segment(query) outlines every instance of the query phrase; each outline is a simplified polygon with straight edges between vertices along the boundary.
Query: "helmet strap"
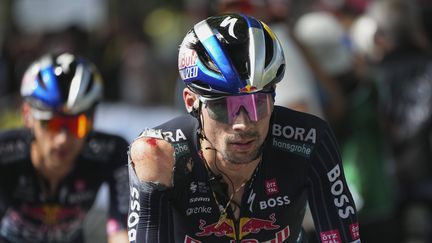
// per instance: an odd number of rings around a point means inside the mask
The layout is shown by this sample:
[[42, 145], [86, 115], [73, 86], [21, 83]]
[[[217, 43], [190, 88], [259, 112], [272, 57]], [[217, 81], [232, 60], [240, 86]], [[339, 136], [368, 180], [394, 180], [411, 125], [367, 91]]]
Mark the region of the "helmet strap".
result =
[[[207, 137], [205, 135], [203, 125], [204, 127], [203, 122], [201, 118], [202, 110], [202, 104], [203, 104], [199, 99], [199, 103], [198, 108], [192, 107], [192, 110], [188, 113], [191, 115], [196, 118], [198, 122], [198, 126], [197, 133], [199, 139], [204, 139], [208, 141]], [[198, 144], [200, 144], [199, 142]]]

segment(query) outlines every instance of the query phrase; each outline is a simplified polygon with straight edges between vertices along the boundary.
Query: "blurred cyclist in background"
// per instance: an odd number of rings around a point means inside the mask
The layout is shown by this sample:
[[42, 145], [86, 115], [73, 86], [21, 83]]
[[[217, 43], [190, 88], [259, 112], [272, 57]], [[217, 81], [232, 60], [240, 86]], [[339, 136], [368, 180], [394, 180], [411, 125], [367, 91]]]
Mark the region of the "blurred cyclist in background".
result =
[[270, 27], [257, 19], [241, 14], [225, 14], [208, 18], [196, 24], [186, 35], [180, 47], [178, 62], [179, 73], [186, 87], [183, 91], [184, 103], [189, 114], [178, 117], [152, 129], [147, 129], [131, 144], [129, 171], [131, 187], [128, 227], [130, 241], [139, 243], [148, 242], [293, 242], [308, 242], [302, 226], [308, 201], [313, 216], [318, 238], [323, 242], [360, 242], [360, 238], [355, 205], [345, 180], [337, 143], [327, 123], [315, 116], [274, 105], [276, 84], [282, 79], [285, 69], [285, 60], [282, 46]]
[[32, 63], [24, 75], [21, 87], [21, 93], [23, 100], [23, 115], [25, 128], [0, 132], [0, 242], [24, 243], [29, 242], [95, 242], [95, 239], [84, 240], [83, 221], [93, 204], [100, 186], [104, 183], [109, 184], [110, 198], [110, 206], [107, 225], [108, 241], [118, 243], [128, 241], [125, 227], [129, 187], [124, 178], [128, 175], [125, 163], [128, 143], [122, 138], [92, 130], [96, 105], [103, 96], [103, 82], [101, 76], [95, 66], [87, 60], [67, 53], [58, 55], [46, 55]]

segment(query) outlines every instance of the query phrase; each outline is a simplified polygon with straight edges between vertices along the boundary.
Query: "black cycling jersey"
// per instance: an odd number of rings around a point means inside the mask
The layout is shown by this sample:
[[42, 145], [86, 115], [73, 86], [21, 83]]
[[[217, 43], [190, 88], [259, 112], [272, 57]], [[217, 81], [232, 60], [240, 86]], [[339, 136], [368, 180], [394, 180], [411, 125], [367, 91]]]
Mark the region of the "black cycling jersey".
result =
[[30, 160], [30, 144], [33, 138], [29, 130], [21, 129], [0, 133], [0, 242], [12, 242], [16, 243], [33, 242], [84, 242], [82, 224], [85, 216], [95, 201], [100, 186], [104, 183], [109, 184], [110, 200], [107, 230], [115, 231], [119, 229], [125, 229], [128, 209], [129, 192], [126, 163], [128, 145], [127, 141], [117, 136], [96, 132], [90, 133], [82, 151], [76, 160], [73, 171], [61, 181], [56, 192], [52, 196], [45, 193], [47, 186], [47, 181], [38, 175]]
[[[269, 133], [263, 149], [262, 159], [254, 174], [246, 185], [241, 203], [239, 220], [232, 220], [232, 212], [228, 206], [228, 219], [218, 225], [220, 214], [213, 192], [219, 190], [214, 182], [215, 178], [207, 170], [199, 154], [198, 138], [197, 134], [198, 124], [196, 119], [189, 115], [181, 116], [153, 129], [145, 130], [141, 136], [154, 137], [162, 137], [173, 144], [175, 151], [176, 164], [174, 170], [173, 188], [169, 188], [149, 182], [140, 182], [131, 166], [129, 165], [130, 189], [130, 207], [128, 221], [129, 238], [131, 242], [176, 242], [180, 243], [217, 242], [266, 242], [270, 243], [283, 242], [307, 242], [302, 229], [302, 223], [307, 203], [309, 203], [320, 242], [360, 242], [359, 229], [354, 202], [346, 184], [336, 141], [326, 122], [317, 117], [276, 106], [272, 116]], [[218, 201], [224, 206], [228, 200], [215, 194]]]

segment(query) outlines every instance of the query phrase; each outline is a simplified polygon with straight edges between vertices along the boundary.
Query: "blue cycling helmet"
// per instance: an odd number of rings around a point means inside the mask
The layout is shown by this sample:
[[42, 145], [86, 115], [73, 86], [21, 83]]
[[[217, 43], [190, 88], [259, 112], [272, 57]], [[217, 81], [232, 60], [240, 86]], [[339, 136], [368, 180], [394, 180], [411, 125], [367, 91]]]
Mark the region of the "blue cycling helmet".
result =
[[91, 111], [101, 99], [103, 94], [103, 82], [100, 74], [96, 67], [90, 62], [82, 57], [78, 57], [68, 53], [63, 53], [59, 55], [45, 55], [31, 64], [24, 74], [21, 85], [21, 95], [26, 102], [30, 104], [33, 114], [39, 119], [50, 119], [54, 113], [65, 115], [74, 115], [86, 112]]
[[249, 16], [241, 14], [226, 14], [210, 17], [196, 24], [186, 35], [179, 49], [178, 65], [179, 73], [186, 86], [198, 94], [211, 97], [216, 96], [239, 95], [257, 92], [274, 91], [275, 84], [281, 80], [284, 74], [285, 66], [284, 54], [280, 42], [270, 28], [264, 23]]

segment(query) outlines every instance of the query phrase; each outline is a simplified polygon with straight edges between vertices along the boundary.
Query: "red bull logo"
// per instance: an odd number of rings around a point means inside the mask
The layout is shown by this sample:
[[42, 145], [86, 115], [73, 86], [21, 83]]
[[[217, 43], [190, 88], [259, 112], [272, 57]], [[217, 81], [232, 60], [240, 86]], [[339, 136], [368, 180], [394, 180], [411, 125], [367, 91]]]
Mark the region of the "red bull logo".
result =
[[274, 213], [269, 216], [270, 220], [261, 219], [253, 218], [241, 218], [240, 221], [240, 230], [241, 228], [240, 235], [240, 239], [241, 239], [245, 236], [251, 233], [255, 233], [254, 234], [258, 233], [262, 230], [274, 230], [280, 228], [280, 227], [281, 226], [273, 224], [276, 222], [275, 214]]
[[248, 84], [249, 85], [247, 85], [244, 87], [239, 89], [240, 93], [251, 93], [257, 90], [257, 87], [253, 86], [252, 86]]
[[[275, 224], [276, 221], [275, 214], [271, 214], [269, 218], [270, 220], [254, 218], [241, 218], [239, 222], [240, 226], [239, 239], [241, 239], [247, 235], [251, 234], [256, 234], [263, 230], [273, 230], [278, 229], [281, 227]], [[196, 233], [196, 236], [208, 236], [213, 235], [218, 237], [222, 237], [224, 236], [236, 239], [235, 229], [234, 225], [233, 220], [229, 219], [225, 219], [222, 223], [218, 225], [215, 223], [207, 225], [205, 220], [200, 220], [199, 228], [201, 232]]]
[[204, 220], [200, 220], [199, 230], [200, 228], [201, 232], [197, 233], [196, 236], [207, 236], [214, 235], [218, 237], [220, 237], [227, 236], [231, 238], [235, 238], [235, 233], [234, 228], [233, 221], [229, 219], [225, 219], [222, 223], [218, 224], [217, 222], [206, 226], [206, 221]]
[[184, 51], [180, 52], [178, 60], [178, 66], [179, 70], [188, 67], [195, 66], [197, 62], [198, 57], [195, 51], [187, 49], [188, 50], [182, 50]]
[[32, 218], [40, 220], [45, 224], [50, 225], [55, 224], [68, 219], [81, 216], [83, 214], [78, 207], [62, 207], [58, 205], [52, 205], [34, 206], [24, 206], [22, 211]]

